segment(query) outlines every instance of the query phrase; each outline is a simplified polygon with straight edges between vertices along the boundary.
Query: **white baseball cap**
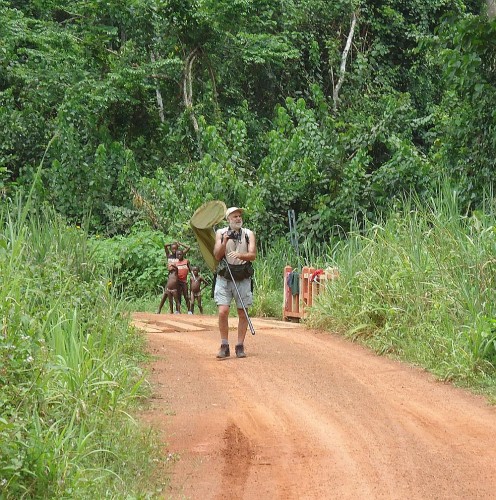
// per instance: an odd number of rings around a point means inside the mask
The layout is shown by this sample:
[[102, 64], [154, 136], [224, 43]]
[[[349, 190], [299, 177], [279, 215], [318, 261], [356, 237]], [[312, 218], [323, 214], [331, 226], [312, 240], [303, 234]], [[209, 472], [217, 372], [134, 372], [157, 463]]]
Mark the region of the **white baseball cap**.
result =
[[244, 212], [244, 210], [243, 208], [235, 207], [231, 207], [226, 210], [226, 215], [225, 213], [226, 220], [229, 216], [229, 215], [233, 213], [234, 212], [238, 211], [242, 213]]

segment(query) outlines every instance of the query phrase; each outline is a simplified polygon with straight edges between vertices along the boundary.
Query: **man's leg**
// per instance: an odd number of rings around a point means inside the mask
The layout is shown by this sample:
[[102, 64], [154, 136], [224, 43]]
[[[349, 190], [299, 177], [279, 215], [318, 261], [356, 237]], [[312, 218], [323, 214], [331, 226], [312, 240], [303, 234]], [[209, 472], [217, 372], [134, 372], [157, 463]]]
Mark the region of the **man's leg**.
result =
[[218, 321], [221, 340], [228, 340], [228, 321], [230, 306], [226, 305], [218, 305]]
[[219, 276], [217, 279], [214, 294], [214, 299], [218, 307], [218, 322], [221, 341], [221, 347], [217, 356], [219, 358], [226, 358], [230, 356], [230, 353], [228, 339], [228, 327], [229, 329], [228, 321], [230, 305], [232, 298], [232, 292], [228, 283], [225, 279]]
[[247, 309], [252, 303], [251, 280], [243, 280], [237, 284], [240, 295], [237, 301], [238, 325], [238, 337], [235, 349], [236, 355], [239, 358], [247, 357], [244, 351], [244, 342], [246, 335], [249, 321], [247, 315], [248, 314]]
[[238, 317], [238, 345], [242, 345], [244, 342], [245, 337], [247, 332], [248, 325], [248, 321], [245, 313], [243, 309], [237, 309]]
[[247, 357], [244, 351], [244, 340], [247, 332], [248, 322], [244, 309], [237, 308], [238, 316], [238, 340], [235, 349], [236, 357], [241, 358]]
[[221, 359], [226, 358], [230, 356], [230, 352], [228, 340], [228, 324], [229, 310], [229, 306], [225, 305], [219, 305], [218, 310], [219, 320], [218, 318], [220, 336], [221, 338], [221, 346], [219, 351], [216, 357]]

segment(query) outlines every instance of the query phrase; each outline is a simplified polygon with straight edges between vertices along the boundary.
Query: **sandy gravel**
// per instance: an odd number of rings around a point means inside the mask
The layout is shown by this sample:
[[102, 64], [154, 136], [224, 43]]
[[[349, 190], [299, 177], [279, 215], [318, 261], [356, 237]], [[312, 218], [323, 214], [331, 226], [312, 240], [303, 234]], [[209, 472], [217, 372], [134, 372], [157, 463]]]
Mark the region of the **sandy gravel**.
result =
[[[299, 499], [496, 499], [496, 410], [482, 398], [437, 381], [421, 370], [380, 357], [359, 346], [327, 333], [314, 331], [293, 323], [252, 319], [257, 335], [247, 335], [246, 344], [247, 359], [236, 359], [231, 343], [231, 358], [219, 361], [215, 357], [219, 344], [215, 316], [134, 313], [134, 323], [147, 334], [149, 349], [155, 358], [151, 365], [154, 393], [150, 407], [140, 418], [159, 430], [166, 452], [177, 458], [165, 499]], [[237, 318], [231, 318], [230, 341], [235, 341]]]

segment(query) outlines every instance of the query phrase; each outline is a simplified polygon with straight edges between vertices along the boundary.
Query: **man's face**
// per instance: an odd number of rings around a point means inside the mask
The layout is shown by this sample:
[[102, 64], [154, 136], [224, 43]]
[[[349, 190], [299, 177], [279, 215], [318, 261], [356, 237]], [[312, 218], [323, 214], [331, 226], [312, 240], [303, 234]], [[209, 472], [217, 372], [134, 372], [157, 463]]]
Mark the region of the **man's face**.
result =
[[177, 244], [172, 244], [170, 248], [171, 248], [171, 253], [176, 254], [176, 253], [178, 249], [178, 248]]
[[235, 211], [230, 214], [228, 218], [229, 225], [232, 229], [237, 230], [241, 229], [243, 221], [242, 219], [242, 215], [241, 211]]

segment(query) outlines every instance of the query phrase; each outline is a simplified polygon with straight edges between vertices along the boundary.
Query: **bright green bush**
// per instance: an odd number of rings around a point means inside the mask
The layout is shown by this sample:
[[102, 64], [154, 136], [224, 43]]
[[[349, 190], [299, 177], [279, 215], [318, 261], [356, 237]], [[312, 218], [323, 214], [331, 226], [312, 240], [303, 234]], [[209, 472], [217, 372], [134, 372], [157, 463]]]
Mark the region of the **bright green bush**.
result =
[[128, 236], [117, 236], [107, 239], [93, 237], [90, 243], [97, 260], [108, 267], [110, 271], [112, 286], [123, 292], [129, 297], [138, 297], [153, 294], [158, 294], [167, 281], [167, 264], [164, 251], [164, 243], [167, 243], [162, 232], [146, 229], [133, 231]]
[[151, 441], [128, 415], [146, 393], [141, 363], [145, 358], [143, 340], [129, 325], [126, 317], [119, 313], [120, 305], [105, 268], [96, 261], [84, 230], [68, 226], [50, 210], [35, 213], [20, 203], [0, 206], [0, 270], [2, 277], [0, 292], [0, 482], [3, 498], [73, 498], [134, 497], [152, 486], [141, 483], [140, 477], [147, 477], [151, 456], [157, 456], [157, 451], [152, 451]]

